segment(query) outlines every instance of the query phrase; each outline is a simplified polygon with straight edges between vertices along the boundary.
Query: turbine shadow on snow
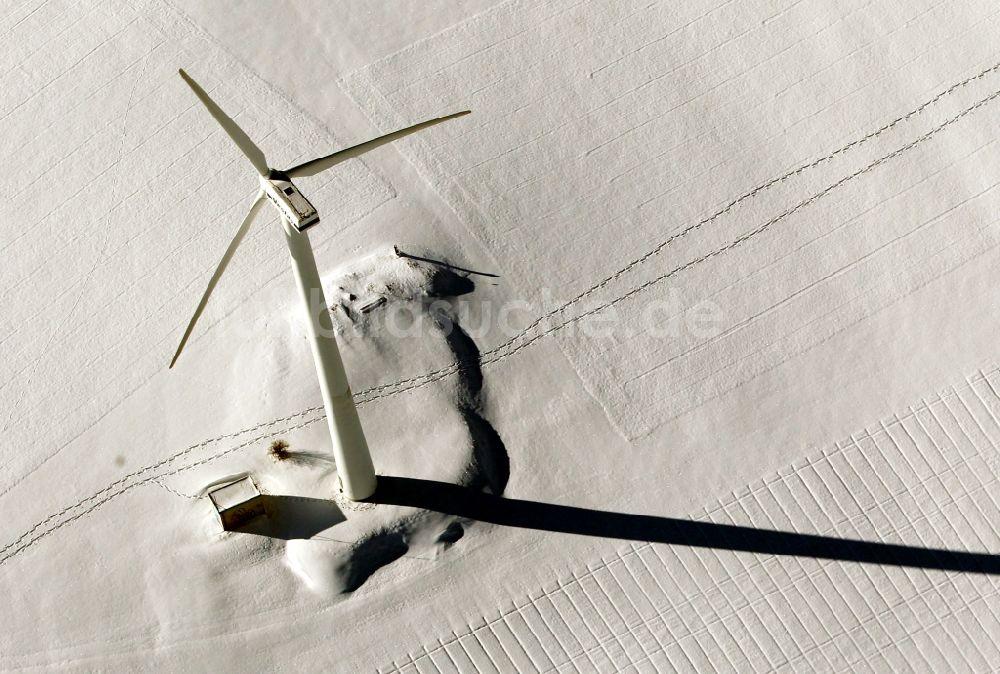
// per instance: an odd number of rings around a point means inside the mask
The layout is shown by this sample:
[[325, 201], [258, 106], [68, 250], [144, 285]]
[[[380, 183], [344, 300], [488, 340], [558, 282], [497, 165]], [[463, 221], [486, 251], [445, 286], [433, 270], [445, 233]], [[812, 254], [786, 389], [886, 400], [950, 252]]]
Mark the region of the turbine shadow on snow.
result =
[[458, 485], [430, 480], [379, 475], [376, 493], [367, 500], [374, 503], [415, 507], [483, 522], [546, 531], [607, 538], [787, 556], [793, 556], [936, 570], [990, 574], [1000, 574], [1000, 555], [865, 541], [664, 517], [611, 512], [502, 497]]

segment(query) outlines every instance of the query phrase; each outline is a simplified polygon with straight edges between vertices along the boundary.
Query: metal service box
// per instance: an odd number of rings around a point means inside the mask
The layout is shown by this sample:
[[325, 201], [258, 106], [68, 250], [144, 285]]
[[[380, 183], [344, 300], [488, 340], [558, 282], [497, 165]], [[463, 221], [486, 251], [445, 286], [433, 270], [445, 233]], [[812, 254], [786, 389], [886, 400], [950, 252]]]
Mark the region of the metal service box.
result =
[[232, 481], [213, 487], [208, 493], [225, 530], [232, 530], [260, 516], [266, 515], [264, 500], [250, 474]]

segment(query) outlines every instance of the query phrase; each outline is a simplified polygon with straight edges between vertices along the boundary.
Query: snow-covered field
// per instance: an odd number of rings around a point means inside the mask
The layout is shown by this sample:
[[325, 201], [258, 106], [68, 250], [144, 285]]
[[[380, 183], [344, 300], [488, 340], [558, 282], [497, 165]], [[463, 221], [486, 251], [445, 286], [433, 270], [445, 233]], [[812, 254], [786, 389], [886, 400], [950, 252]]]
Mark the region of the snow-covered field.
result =
[[[1000, 499], [1000, 310], [998, 306], [1000, 17], [991, 1], [773, 0], [687, 2], [474, 0], [391, 3], [8, 0], [0, 13], [2, 195], [0, 541], [0, 667], [8, 670], [381, 672], [992, 671], [1000, 660]], [[414, 122], [468, 108], [469, 115], [297, 183], [323, 215], [312, 237], [381, 485], [369, 504], [338, 497], [323, 411], [277, 216], [266, 209], [224, 278], [176, 368], [166, 367], [202, 289], [256, 190], [254, 172], [176, 74], [188, 70], [281, 167]], [[223, 532], [203, 491], [213, 481], [250, 471], [269, 500], [270, 517], [240, 532]], [[267, 454], [272, 441], [287, 441], [292, 456], [277, 463]]]

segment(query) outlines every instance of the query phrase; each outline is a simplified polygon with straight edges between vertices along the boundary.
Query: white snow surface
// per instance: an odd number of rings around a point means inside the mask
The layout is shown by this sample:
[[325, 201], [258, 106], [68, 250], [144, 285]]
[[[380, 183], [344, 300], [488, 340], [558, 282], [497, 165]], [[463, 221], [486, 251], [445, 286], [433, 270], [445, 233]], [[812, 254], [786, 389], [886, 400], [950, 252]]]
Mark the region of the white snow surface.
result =
[[[3, 595], [0, 665], [4, 670], [381, 672], [992, 671], [1000, 661], [997, 575], [727, 549], [607, 530], [567, 533], [550, 506], [575, 506], [580, 529], [618, 513], [962, 551], [1000, 553], [1000, 369], [998, 308], [1000, 20], [995, 3], [858, 0], [645, 1], [475, 0], [388, 3], [9, 0], [0, 14], [0, 133], [3, 140], [0, 403], [0, 591]], [[277, 216], [266, 209], [221, 282], [176, 368], [166, 367], [195, 303], [256, 189], [254, 172], [177, 76], [183, 66], [264, 149], [271, 164], [285, 167], [423, 119], [465, 109], [474, 113], [297, 183], [323, 216], [311, 234], [377, 471], [388, 486], [410, 480], [435, 494], [468, 494], [471, 503], [528, 503], [515, 526], [464, 516], [458, 499], [434, 513], [412, 504], [352, 504], [338, 496], [318, 388]], [[208, 484], [249, 472], [275, 508], [261, 530], [224, 532], [204, 491]], [[383, 320], [400, 309], [424, 327], [402, 335]], [[273, 440], [286, 440], [293, 458], [276, 462], [267, 453]]]

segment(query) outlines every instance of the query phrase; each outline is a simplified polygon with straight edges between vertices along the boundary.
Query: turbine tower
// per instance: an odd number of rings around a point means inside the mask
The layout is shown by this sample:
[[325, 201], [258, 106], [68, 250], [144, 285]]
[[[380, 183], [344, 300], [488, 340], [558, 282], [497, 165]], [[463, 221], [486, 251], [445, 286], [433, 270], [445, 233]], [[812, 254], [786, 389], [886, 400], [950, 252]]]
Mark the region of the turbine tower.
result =
[[465, 111], [426, 121], [284, 170], [270, 168], [263, 153], [242, 130], [182, 68], [179, 74], [258, 172], [260, 188], [209, 282], [168, 367], [173, 368], [219, 280], [250, 227], [265, 198], [276, 207], [281, 216], [295, 279], [307, 317], [307, 327], [332, 441], [332, 447], [344, 496], [352, 500], [362, 500], [375, 493], [376, 479], [373, 464], [334, 334], [332, 322], [307, 230], [319, 222], [318, 212], [292, 182], [293, 178], [313, 175], [388, 143], [425, 128], [470, 113]]

